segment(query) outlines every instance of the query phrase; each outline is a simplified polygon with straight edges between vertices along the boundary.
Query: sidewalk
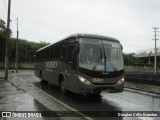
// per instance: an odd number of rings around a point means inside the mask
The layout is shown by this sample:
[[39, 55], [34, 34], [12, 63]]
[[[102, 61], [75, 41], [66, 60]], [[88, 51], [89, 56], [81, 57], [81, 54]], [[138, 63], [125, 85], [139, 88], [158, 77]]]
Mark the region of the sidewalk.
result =
[[[56, 112], [61, 111], [62, 111], [62, 114], [65, 111], [70, 111], [70, 109], [66, 107], [61, 105], [62, 104], [57, 103], [57, 101], [53, 100], [53, 98], [46, 94], [40, 89], [37, 88], [37, 89], [30, 85], [23, 82], [13, 73], [10, 74], [8, 80], [6, 80], [2, 77], [5, 75], [1, 72], [0, 73], [0, 115], [1, 117], [2, 116], [2, 112], [7, 111], [18, 111], [35, 112], [46, 111], [54, 116], [55, 117], [38, 117], [22, 118], [26, 120], [30, 119], [29, 120], [35, 119], [33, 120], [63, 120], [61, 119], [68, 120], [87, 120], [84, 117], [77, 114], [74, 114], [75, 117], [66, 117]], [[8, 117], [2, 118], [0, 117], [1, 120], [12, 120], [23, 119], [21, 118], [16, 117], [14, 118]]]

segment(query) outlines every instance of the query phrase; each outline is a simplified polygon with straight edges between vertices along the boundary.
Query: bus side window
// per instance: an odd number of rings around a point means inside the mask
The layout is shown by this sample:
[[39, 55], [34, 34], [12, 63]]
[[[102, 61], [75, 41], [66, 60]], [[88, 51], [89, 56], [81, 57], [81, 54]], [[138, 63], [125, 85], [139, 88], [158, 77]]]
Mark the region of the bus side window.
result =
[[69, 47], [68, 54], [68, 63], [71, 63], [73, 66], [74, 56], [74, 45], [70, 45]]
[[52, 51], [51, 54], [53, 60], [55, 57], [55, 46], [52, 47]]
[[54, 58], [59, 58], [59, 46], [57, 44], [55, 47], [55, 55], [56, 57]]
[[58, 58], [61, 58], [61, 49], [62, 47], [60, 43], [58, 46]]
[[47, 52], [48, 52], [47, 56], [47, 60], [51, 60], [51, 48], [49, 48]]
[[61, 57], [62, 58], [64, 58], [64, 45], [62, 45]]
[[66, 47], [64, 43], [62, 46], [61, 58], [65, 58], [66, 56], [65, 57]]

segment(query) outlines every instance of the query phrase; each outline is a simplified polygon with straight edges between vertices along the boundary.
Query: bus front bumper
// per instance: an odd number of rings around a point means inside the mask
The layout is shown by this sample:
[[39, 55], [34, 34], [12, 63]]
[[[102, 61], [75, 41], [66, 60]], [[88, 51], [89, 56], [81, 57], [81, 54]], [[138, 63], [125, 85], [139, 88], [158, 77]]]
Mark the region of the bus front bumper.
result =
[[99, 85], [91, 83], [89, 84], [90, 83], [85, 84], [81, 84], [81, 86], [79, 92], [79, 93], [84, 94], [99, 94], [102, 92], [100, 91], [108, 90], [108, 91], [112, 90], [119, 91], [123, 90], [124, 86], [124, 80], [122, 80], [120, 79], [117, 83], [113, 84], [115, 83], [111, 84], [103, 84], [105, 85], [101, 84]]

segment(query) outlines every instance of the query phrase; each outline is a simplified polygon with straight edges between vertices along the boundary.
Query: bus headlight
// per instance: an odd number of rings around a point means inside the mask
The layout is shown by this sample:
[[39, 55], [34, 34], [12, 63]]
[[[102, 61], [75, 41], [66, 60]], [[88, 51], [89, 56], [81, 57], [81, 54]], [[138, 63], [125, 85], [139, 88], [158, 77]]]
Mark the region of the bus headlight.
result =
[[124, 82], [124, 77], [123, 78], [122, 76], [121, 81]]
[[123, 77], [116, 83], [118, 84], [122, 84], [124, 81], [124, 77]]
[[87, 85], [90, 85], [92, 83], [83, 77], [78, 75], [79, 80], [83, 83]]

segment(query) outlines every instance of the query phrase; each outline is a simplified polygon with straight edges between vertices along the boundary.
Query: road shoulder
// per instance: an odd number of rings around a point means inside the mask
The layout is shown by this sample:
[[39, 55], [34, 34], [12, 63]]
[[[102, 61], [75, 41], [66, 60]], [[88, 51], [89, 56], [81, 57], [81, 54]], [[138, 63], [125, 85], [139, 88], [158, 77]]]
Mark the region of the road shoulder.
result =
[[133, 89], [136, 90], [148, 92], [156, 94], [159, 94], [160, 96], [160, 86], [155, 86], [151, 85], [141, 84], [137, 83], [125, 82], [125, 88]]

